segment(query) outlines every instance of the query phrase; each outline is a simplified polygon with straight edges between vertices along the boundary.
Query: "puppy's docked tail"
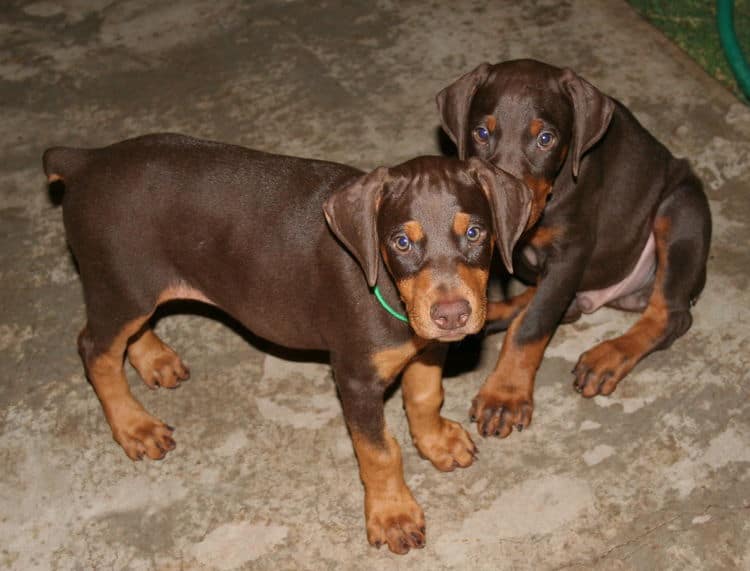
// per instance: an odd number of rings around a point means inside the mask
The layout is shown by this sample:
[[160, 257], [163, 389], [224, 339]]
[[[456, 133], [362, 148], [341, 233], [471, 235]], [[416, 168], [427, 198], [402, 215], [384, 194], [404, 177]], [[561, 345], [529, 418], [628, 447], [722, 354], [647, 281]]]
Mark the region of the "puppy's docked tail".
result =
[[66, 147], [54, 147], [46, 150], [43, 155], [43, 168], [49, 183], [67, 179], [86, 163], [89, 151], [82, 149], [78, 149]]

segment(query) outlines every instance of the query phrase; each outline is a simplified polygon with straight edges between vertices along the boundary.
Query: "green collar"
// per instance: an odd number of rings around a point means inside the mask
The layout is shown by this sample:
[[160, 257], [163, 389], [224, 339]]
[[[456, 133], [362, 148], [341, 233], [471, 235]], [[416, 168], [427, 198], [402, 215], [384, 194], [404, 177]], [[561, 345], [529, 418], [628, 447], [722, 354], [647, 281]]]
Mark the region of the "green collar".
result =
[[408, 323], [408, 317], [400, 313], [395, 310], [386, 302], [381, 293], [377, 285], [373, 288], [373, 292], [378, 301], [385, 310], [391, 315], [397, 319]]

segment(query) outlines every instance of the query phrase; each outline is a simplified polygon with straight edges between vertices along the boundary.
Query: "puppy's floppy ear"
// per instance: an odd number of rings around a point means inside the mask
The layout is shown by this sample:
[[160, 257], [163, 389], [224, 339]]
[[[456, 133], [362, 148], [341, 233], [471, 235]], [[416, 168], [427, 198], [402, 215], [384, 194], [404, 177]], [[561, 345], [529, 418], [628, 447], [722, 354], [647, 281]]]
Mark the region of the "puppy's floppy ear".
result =
[[530, 216], [533, 197], [531, 191], [518, 179], [479, 158], [474, 157], [468, 160], [470, 174], [477, 181], [487, 197], [491, 208], [496, 241], [504, 265], [509, 272], [513, 273], [512, 255], [514, 247], [526, 228]]
[[383, 188], [388, 176], [388, 168], [380, 167], [368, 174], [362, 176], [345, 186], [337, 190], [325, 202], [323, 208], [326, 220], [332, 232], [346, 247], [362, 267], [368, 284], [371, 288], [376, 285], [379, 261], [377, 226], [377, 213]]
[[460, 159], [466, 159], [466, 135], [468, 127], [468, 113], [472, 99], [479, 86], [485, 82], [490, 72], [490, 64], [482, 63], [472, 71], [464, 75], [450, 85], [439, 92], [436, 97], [437, 104], [443, 128], [456, 145]]
[[577, 178], [580, 168], [580, 164], [583, 154], [600, 140], [609, 126], [615, 106], [613, 101], [585, 80], [569, 69], [564, 69], [559, 83], [572, 101], [574, 110], [573, 161], [573, 176]]

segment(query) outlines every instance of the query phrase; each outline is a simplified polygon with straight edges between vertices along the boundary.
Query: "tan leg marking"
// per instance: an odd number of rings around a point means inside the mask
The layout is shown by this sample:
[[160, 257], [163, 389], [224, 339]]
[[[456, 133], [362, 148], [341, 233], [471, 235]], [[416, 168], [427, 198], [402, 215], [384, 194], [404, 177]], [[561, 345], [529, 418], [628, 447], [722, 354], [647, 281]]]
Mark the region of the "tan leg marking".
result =
[[484, 436], [493, 435], [505, 437], [511, 433], [514, 427], [520, 431], [529, 426], [533, 411], [533, 393], [535, 376], [542, 359], [547, 344], [551, 335], [536, 341], [522, 345], [516, 343], [515, 338], [527, 308], [513, 321], [505, 337], [497, 365], [473, 401], [470, 413], [472, 418], [476, 418], [479, 433]]
[[[184, 364], [174, 350], [166, 344], [150, 329], [146, 329], [142, 334], [128, 346], [127, 352], [129, 361], [137, 371], [147, 386], [153, 389], [159, 386], [170, 388], [175, 388], [179, 386], [180, 382], [189, 379], [189, 369]], [[199, 291], [184, 284], [180, 284], [164, 290], [157, 300], [156, 306], [168, 301], [178, 299], [186, 299], [204, 302], [213, 305], [212, 301]]]
[[528, 287], [524, 292], [507, 300], [500, 302], [492, 302], [488, 303], [487, 314], [486, 321], [508, 321], [513, 319], [528, 306], [536, 292], [536, 287]]
[[378, 547], [387, 543], [390, 550], [395, 553], [403, 554], [414, 548], [422, 548], [425, 543], [425, 522], [422, 510], [414, 499], [403, 478], [403, 468], [400, 450], [397, 442], [386, 430], [383, 438], [384, 446], [375, 445], [362, 435], [352, 431], [352, 438], [359, 465], [361, 478], [365, 488], [365, 511], [367, 535], [369, 543]]
[[574, 370], [575, 377], [574, 388], [585, 397], [592, 397], [598, 394], [609, 395], [614, 391], [617, 385], [635, 366], [642, 359], [656, 348], [663, 337], [669, 320], [669, 310], [663, 291], [667, 262], [667, 239], [671, 223], [665, 218], [658, 218], [653, 225], [656, 239], [657, 267], [654, 287], [649, 303], [640, 319], [621, 337], [602, 342], [584, 353], [580, 358]]
[[189, 370], [183, 363], [177, 354], [156, 335], [151, 329], [146, 329], [139, 338], [128, 346], [127, 353], [129, 361], [139, 373], [145, 384], [154, 389], [160, 386], [170, 388], [175, 388], [179, 386], [180, 382], [189, 379]]
[[395, 347], [382, 350], [373, 354], [371, 358], [371, 362], [379, 377], [386, 382], [391, 382], [403, 369], [414, 356], [425, 347], [428, 342], [422, 338], [414, 337], [406, 343]]
[[431, 461], [436, 468], [443, 471], [451, 471], [458, 467], [467, 467], [471, 465], [477, 451], [476, 447], [468, 434], [459, 423], [443, 418], [440, 414], [444, 393], [442, 383], [442, 370], [446, 348], [437, 346], [436, 350], [422, 354], [407, 366], [402, 378], [402, 388], [403, 398], [413, 442], [422, 456]]
[[152, 459], [159, 459], [175, 447], [171, 428], [148, 413], [138, 401], [131, 394], [123, 368], [123, 359], [128, 339], [140, 329], [148, 317], [144, 317], [130, 322], [125, 326], [106, 352], [87, 363], [88, 376], [101, 403], [115, 440], [120, 444], [130, 459], [139, 460], [145, 455]]
[[[152, 459], [160, 459], [176, 446], [172, 436], [173, 429], [147, 412], [131, 393], [124, 373], [123, 362], [129, 340], [141, 330], [153, 313], [153, 309], [149, 314], [133, 320], [125, 325], [106, 351], [90, 361], [85, 363], [89, 379], [101, 403], [115, 440], [121, 445], [127, 455], [133, 460], [139, 460], [145, 455]], [[149, 359], [158, 353], [164, 355], [162, 348], [170, 349], [148, 330], [134, 344], [133, 358], [142, 375], [147, 371]], [[154, 310], [159, 304], [172, 299], [190, 299], [212, 303], [207, 297], [197, 290], [183, 284], [179, 284], [164, 290], [155, 303]]]

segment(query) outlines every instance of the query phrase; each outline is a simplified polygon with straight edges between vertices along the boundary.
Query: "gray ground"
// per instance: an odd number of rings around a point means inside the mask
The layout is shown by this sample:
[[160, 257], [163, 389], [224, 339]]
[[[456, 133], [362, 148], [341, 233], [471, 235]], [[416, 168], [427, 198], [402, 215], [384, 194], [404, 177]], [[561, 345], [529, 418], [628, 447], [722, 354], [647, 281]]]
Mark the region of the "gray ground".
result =
[[[622, 3], [581, 1], [475, 2], [328, 2], [324, 8], [300, 1], [238, 1], [5, 0], [0, 16], [0, 404], [0, 566], [15, 569], [451, 568], [500, 569], [750, 569], [750, 403], [748, 393], [749, 252], [750, 112]], [[403, 447], [406, 477], [428, 519], [428, 547], [402, 558], [366, 544], [362, 511], [362, 489], [328, 367], [269, 356], [225, 324], [194, 314], [163, 319], [156, 330], [190, 363], [194, 378], [177, 391], [150, 391], [129, 371], [134, 392], [153, 413], [177, 426], [178, 449], [161, 462], [132, 463], [115, 444], [79, 362], [74, 341], [84, 317], [80, 283], [65, 245], [60, 210], [50, 202], [40, 166], [41, 151], [54, 144], [96, 146], [149, 131], [174, 130], [279, 152], [340, 161], [367, 168], [439, 151], [434, 93], [475, 64], [529, 55], [573, 68], [624, 103], [679, 156], [689, 157], [705, 182], [714, 216], [715, 232], [707, 287], [695, 311], [695, 326], [669, 350], [649, 357], [610, 398], [582, 399], [572, 390], [570, 369], [584, 349], [627, 328], [634, 317], [605, 309], [557, 332], [539, 374], [533, 427], [506, 440], [481, 441], [481, 461], [465, 471], [442, 475], [419, 457], [410, 442], [398, 391], [387, 405], [388, 422]], [[446, 379], [445, 415], [467, 423], [468, 404], [493, 363], [502, 335], [487, 338], [478, 367]]]

